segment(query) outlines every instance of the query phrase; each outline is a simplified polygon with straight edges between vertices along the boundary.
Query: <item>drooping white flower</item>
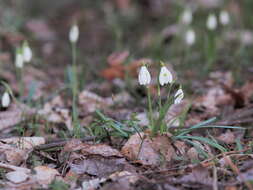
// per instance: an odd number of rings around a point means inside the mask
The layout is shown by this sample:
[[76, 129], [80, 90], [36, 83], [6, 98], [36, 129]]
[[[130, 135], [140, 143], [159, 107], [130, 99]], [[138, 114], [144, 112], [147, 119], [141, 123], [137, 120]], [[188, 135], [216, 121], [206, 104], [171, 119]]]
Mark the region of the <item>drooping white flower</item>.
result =
[[24, 62], [30, 62], [32, 58], [32, 51], [27, 42], [24, 42], [23, 47], [23, 58]]
[[182, 99], [184, 98], [184, 94], [182, 89], [180, 87], [175, 94], [174, 96], [175, 100], [174, 98], [174, 104], [178, 104], [181, 103]]
[[7, 108], [9, 106], [10, 102], [10, 96], [8, 92], [4, 92], [4, 93], [1, 100], [2, 106], [2, 107]]
[[196, 39], [196, 36], [194, 30], [191, 29], [187, 30], [187, 31], [185, 35], [185, 40], [186, 44], [190, 46], [194, 44]]
[[150, 84], [151, 80], [151, 76], [146, 66], [142, 66], [139, 72], [138, 78], [140, 86], [141, 85], [146, 85]]
[[165, 83], [166, 84], [171, 83], [173, 81], [173, 77], [171, 73], [167, 68], [166, 66], [162, 66], [160, 71], [159, 78], [159, 82], [162, 87]]
[[209, 16], [208, 16], [206, 25], [209, 30], [215, 30], [217, 27], [217, 19], [215, 15], [213, 14], [209, 14]]
[[18, 68], [23, 68], [24, 63], [22, 51], [19, 49], [18, 49], [16, 53], [15, 62], [15, 66]]
[[71, 43], [76, 43], [78, 39], [79, 35], [79, 29], [77, 25], [75, 23], [71, 28], [69, 34], [69, 39]]
[[219, 20], [222, 25], [228, 25], [230, 21], [230, 17], [228, 12], [225, 10], [224, 10], [220, 12], [219, 16]]
[[182, 23], [187, 25], [191, 24], [193, 18], [192, 13], [193, 12], [189, 9], [185, 9], [181, 17], [181, 21]]

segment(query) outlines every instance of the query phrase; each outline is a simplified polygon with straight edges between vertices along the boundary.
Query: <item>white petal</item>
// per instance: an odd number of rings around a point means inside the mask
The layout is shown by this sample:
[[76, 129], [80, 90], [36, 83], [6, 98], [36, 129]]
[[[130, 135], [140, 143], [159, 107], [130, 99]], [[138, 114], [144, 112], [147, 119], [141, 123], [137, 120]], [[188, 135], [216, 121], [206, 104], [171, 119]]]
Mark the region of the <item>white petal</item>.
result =
[[30, 62], [32, 58], [32, 52], [29, 46], [27, 45], [26, 45], [23, 50], [23, 56], [24, 62]]
[[2, 107], [7, 108], [9, 106], [10, 102], [10, 97], [8, 93], [6, 92], [5, 92], [2, 97]]
[[175, 93], [174, 97], [175, 97], [174, 103], [176, 104], [179, 104], [182, 100], [184, 98], [184, 94], [182, 89], [181, 88]]
[[159, 76], [159, 82], [162, 87], [165, 83], [166, 84], [170, 83], [174, 80], [173, 79], [171, 72], [164, 66], [162, 66], [161, 69]]
[[194, 31], [190, 29], [190, 30], [187, 31], [185, 36], [185, 40], [187, 45], [193, 45], [195, 42], [195, 37], [196, 39], [195, 32]]
[[23, 64], [24, 60], [23, 59], [23, 55], [21, 53], [17, 53], [16, 56], [16, 58], [15, 63], [16, 67], [21, 68], [23, 68]]
[[224, 10], [222, 11], [221, 11], [219, 16], [219, 20], [222, 25], [226, 25], [229, 24], [230, 20], [230, 17], [228, 12]]
[[217, 27], [217, 19], [215, 15], [214, 14], [210, 14], [208, 17], [207, 22], [207, 28], [210, 30], [215, 30]]
[[141, 85], [146, 85], [150, 83], [151, 81], [151, 76], [149, 72], [150, 71], [148, 71], [146, 66], [142, 66], [139, 73], [138, 78], [140, 86]]
[[70, 42], [72, 43], [76, 43], [78, 39], [79, 35], [79, 29], [77, 25], [73, 25], [70, 30], [69, 37]]
[[192, 21], [192, 11], [189, 9], [185, 9], [182, 15], [181, 20], [183, 24], [189, 25]]

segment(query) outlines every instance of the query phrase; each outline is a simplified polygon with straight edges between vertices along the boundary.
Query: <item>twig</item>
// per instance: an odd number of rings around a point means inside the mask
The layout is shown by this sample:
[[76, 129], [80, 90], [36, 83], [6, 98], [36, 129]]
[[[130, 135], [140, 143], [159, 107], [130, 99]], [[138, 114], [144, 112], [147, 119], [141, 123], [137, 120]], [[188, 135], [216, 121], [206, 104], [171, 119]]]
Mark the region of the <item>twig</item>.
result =
[[218, 186], [217, 181], [218, 181], [217, 178], [217, 169], [215, 165], [213, 165], [213, 185], [212, 183], [213, 187], [213, 190], [218, 190]]
[[[72, 139], [63, 139], [61, 140], [59, 139], [53, 142], [51, 142], [47, 144], [39, 145], [34, 147], [34, 150], [44, 150], [52, 148], [64, 146], [67, 142], [71, 140]], [[97, 138], [93, 136], [89, 136], [91, 137], [85, 137], [78, 140], [81, 140], [82, 142], [94, 140]]]
[[15, 171], [20, 171], [26, 173], [31, 173], [31, 170], [26, 168], [20, 167], [15, 166], [7, 164], [0, 162], [0, 168], [2, 168]]

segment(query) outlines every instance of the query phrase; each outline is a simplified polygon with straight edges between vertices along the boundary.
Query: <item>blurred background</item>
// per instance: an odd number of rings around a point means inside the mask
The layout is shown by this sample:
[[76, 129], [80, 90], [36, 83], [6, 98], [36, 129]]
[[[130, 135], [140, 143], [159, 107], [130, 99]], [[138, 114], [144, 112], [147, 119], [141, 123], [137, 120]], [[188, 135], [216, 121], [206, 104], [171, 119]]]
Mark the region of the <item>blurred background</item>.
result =
[[[29, 66], [38, 71], [47, 71], [47, 79], [62, 80], [65, 74], [65, 66], [71, 63], [71, 50], [68, 38], [69, 30], [73, 23], [77, 22], [80, 30], [80, 37], [78, 43], [77, 58], [82, 78], [86, 81], [112, 80], [118, 77], [122, 77], [118, 67], [111, 69], [109, 57], [114, 55], [113, 59], [125, 59], [122, 64], [134, 67], [133, 61], [145, 58], [155, 62], [162, 60], [167, 63], [177, 71], [178, 77], [182, 82], [189, 83], [194, 87], [190, 79], [198, 79], [207, 78], [210, 72], [217, 71], [230, 71], [234, 77], [236, 84], [240, 84], [246, 79], [252, 76], [253, 68], [252, 60], [253, 56], [252, 48], [253, 44], [253, 18], [252, 14], [253, 0], [240, 1], [232, 0], [143, 0], [109, 0], [105, 1], [97, 0], [90, 1], [76, 0], [63, 0], [59, 1], [45, 0], [36, 1], [22, 0], [0, 0], [0, 49], [1, 77], [6, 79], [8, 71], [14, 71], [15, 50], [24, 40], [28, 41], [33, 51], [34, 59]], [[209, 28], [207, 23], [210, 15], [214, 15], [217, 20], [216, 26]], [[30, 70], [32, 74], [36, 70]]]

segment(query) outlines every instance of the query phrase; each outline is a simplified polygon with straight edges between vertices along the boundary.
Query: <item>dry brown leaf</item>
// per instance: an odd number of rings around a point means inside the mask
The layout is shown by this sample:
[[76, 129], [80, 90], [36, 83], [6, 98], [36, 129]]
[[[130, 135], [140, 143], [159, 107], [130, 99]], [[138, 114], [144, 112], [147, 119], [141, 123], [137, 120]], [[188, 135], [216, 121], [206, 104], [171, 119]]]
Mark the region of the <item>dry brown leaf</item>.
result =
[[55, 178], [56, 176], [60, 175], [58, 171], [56, 169], [50, 168], [46, 166], [38, 166], [34, 168], [35, 172], [36, 172], [35, 176], [34, 176], [36, 180], [37, 180], [39, 184], [43, 185], [47, 185], [51, 183]]
[[128, 164], [124, 158], [106, 158], [99, 156], [90, 156], [84, 159], [75, 160], [75, 162], [69, 164], [72, 171], [78, 174], [87, 174], [99, 177], [103, 177], [107, 175], [109, 175], [117, 171], [120, 171], [125, 170], [128, 165]]
[[28, 175], [26, 173], [19, 171], [12, 171], [14, 172], [10, 172], [6, 174], [6, 178], [10, 181], [14, 183], [21, 183], [27, 180], [28, 179]]
[[44, 105], [43, 109], [39, 110], [38, 113], [46, 118], [49, 122], [58, 123], [65, 123], [65, 124], [70, 131], [73, 130], [71, 115], [70, 110], [66, 109], [68, 108], [63, 108], [65, 107], [64, 102], [61, 96], [56, 96], [49, 102], [48, 102]]
[[88, 155], [100, 155], [104, 157], [113, 157], [111, 156], [119, 157], [123, 157], [121, 153], [118, 150], [114, 149], [107, 145], [103, 144], [93, 145], [85, 144], [81, 151], [83, 153], [81, 154]]
[[217, 137], [216, 138], [221, 141], [225, 143], [230, 144], [235, 143], [235, 138], [236, 138], [234, 133], [230, 130], [227, 130], [226, 132], [222, 134]]
[[4, 144], [0, 142], [0, 159], [3, 161], [12, 165], [18, 166], [19, 165], [23, 162], [28, 158], [29, 150], [23, 150], [13, 146], [6, 144]]
[[129, 52], [128, 51], [125, 51], [121, 52], [116, 52], [110, 55], [107, 59], [108, 64], [111, 66], [117, 66], [123, 64], [123, 63], [129, 55]]
[[210, 175], [208, 169], [200, 165], [197, 165], [197, 166], [193, 168], [191, 173], [184, 176], [179, 180], [186, 185], [187, 183], [189, 187], [194, 188], [194, 187], [199, 189], [200, 188], [202, 187], [202, 189], [207, 189], [207, 186], [212, 187], [213, 181], [213, 180]]
[[31, 149], [35, 146], [42, 145], [40, 144], [45, 144], [45, 138], [43, 137], [12, 137], [8, 138], [0, 139], [0, 141], [4, 142], [8, 144], [13, 144], [22, 149]]
[[71, 153], [67, 159], [69, 160], [69, 164], [71, 171], [77, 174], [85, 174], [94, 175], [100, 177], [110, 174], [114, 172], [123, 170], [131, 167], [126, 161], [118, 150], [114, 149], [107, 145], [101, 144], [94, 145], [90, 144], [83, 143], [78, 140], [72, 140], [66, 144], [61, 154], [62, 159], [66, 153]]
[[111, 105], [112, 105], [112, 100], [110, 97], [109, 99], [103, 98], [96, 94], [92, 92], [85, 90], [79, 94], [79, 103], [81, 107], [82, 111], [82, 114], [88, 114], [93, 112], [98, 109], [102, 109], [106, 108]]
[[123, 147], [121, 151], [123, 155], [127, 157], [129, 160], [136, 161], [144, 165], [148, 165], [155, 166], [159, 165], [161, 160], [160, 161], [161, 156], [163, 156], [167, 162], [171, 161], [175, 154], [174, 148], [172, 146], [167, 136], [158, 136], [152, 139], [152, 141], [150, 137], [145, 137], [144, 139], [144, 133], [139, 133], [141, 134], [135, 134], [131, 136], [127, 142]]
[[247, 105], [249, 102], [251, 97], [253, 97], [253, 81], [247, 81], [249, 82], [245, 82], [247, 83], [243, 85], [240, 90], [241, 94], [244, 96], [245, 104]]
[[11, 104], [11, 106], [5, 111], [1, 111], [0, 114], [0, 131], [13, 126], [19, 123], [25, 119], [26, 119], [26, 116], [29, 116], [35, 114], [35, 110], [30, 108], [23, 104]]

